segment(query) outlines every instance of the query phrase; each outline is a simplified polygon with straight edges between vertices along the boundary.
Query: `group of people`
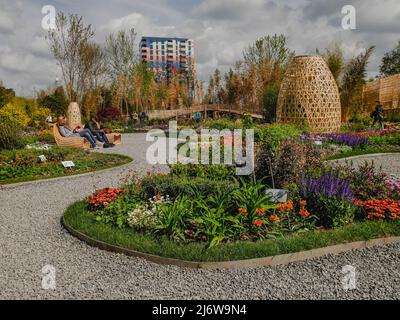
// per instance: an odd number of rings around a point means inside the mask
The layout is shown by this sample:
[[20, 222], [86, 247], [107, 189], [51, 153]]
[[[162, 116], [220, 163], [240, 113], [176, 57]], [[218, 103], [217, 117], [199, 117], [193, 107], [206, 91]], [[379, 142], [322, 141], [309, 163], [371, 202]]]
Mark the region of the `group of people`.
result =
[[67, 121], [66, 117], [62, 116], [58, 118], [57, 124], [60, 134], [64, 137], [68, 138], [71, 137], [82, 137], [88, 140], [90, 144], [92, 149], [100, 149], [98, 142], [103, 143], [103, 148], [110, 148], [116, 146], [110, 142], [107, 136], [107, 129], [102, 127], [99, 122], [97, 117], [93, 117], [83, 128], [79, 127], [72, 129], [67, 126]]
[[140, 125], [143, 126], [144, 126], [145, 121], [148, 120], [148, 116], [146, 112], [144, 111], [139, 114], [141, 115], [139, 115], [135, 112], [130, 113], [129, 116], [129, 125], [136, 125], [139, 121], [140, 119]]

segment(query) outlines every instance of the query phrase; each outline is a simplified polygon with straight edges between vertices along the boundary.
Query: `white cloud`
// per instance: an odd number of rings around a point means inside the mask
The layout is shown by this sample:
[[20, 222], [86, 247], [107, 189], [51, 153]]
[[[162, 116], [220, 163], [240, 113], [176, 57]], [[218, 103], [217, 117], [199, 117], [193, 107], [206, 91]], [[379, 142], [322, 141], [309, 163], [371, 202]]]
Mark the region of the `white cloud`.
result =
[[[58, 10], [80, 14], [97, 29], [96, 41], [103, 42], [107, 34], [123, 29], [135, 28], [139, 35], [188, 37], [194, 39], [197, 65], [197, 73], [200, 79], [206, 80], [217, 66], [224, 72], [242, 57], [242, 50], [259, 37], [269, 34], [282, 33], [288, 35], [290, 47], [300, 54], [314, 53], [316, 48], [324, 49], [332, 42], [341, 43], [346, 52], [347, 58], [360, 52], [371, 45], [377, 45], [376, 54], [372, 57], [369, 71], [371, 75], [377, 74], [382, 55], [394, 47], [399, 39], [398, 32], [400, 17], [400, 6], [398, 0], [353, 0], [352, 4], [356, 7], [358, 29], [354, 31], [346, 31], [341, 28], [341, 8], [348, 0], [192, 0], [117, 0], [113, 1], [97, 0], [74, 1], [60, 0], [55, 1], [49, 0], [47, 4], [53, 4]], [[52, 84], [59, 71], [44, 39], [45, 33], [40, 27], [42, 2], [38, 0], [26, 1], [0, 0], [0, 78], [6, 85], [16, 88], [18, 92], [31, 93], [33, 87], [46, 87]]]

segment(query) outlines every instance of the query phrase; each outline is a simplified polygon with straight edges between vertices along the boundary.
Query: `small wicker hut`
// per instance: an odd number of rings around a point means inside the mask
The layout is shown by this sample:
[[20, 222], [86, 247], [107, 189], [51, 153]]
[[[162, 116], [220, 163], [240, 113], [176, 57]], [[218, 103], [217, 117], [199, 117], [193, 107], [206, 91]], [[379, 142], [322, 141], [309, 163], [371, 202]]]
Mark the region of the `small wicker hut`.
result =
[[75, 102], [71, 102], [68, 107], [67, 112], [67, 118], [68, 122], [67, 124], [69, 128], [73, 129], [77, 127], [78, 126], [82, 126], [81, 112], [80, 109], [79, 105]]
[[289, 66], [282, 83], [279, 95], [277, 107], [277, 121], [287, 123], [307, 123], [311, 131], [318, 133], [336, 132], [340, 129], [341, 123], [341, 108], [339, 92], [336, 82], [333, 76], [323, 58], [319, 56], [298, 56], [293, 59]]

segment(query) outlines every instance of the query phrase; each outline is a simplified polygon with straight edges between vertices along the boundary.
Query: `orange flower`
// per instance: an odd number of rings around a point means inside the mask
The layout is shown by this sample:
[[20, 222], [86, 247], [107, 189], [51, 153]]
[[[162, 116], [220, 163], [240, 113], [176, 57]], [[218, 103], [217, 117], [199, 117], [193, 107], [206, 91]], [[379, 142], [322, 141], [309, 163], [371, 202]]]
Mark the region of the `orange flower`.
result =
[[271, 222], [278, 223], [280, 220], [278, 216], [279, 215], [274, 214], [270, 216], [269, 219]]
[[307, 201], [305, 200], [301, 200], [300, 202], [300, 206], [301, 208], [305, 208], [307, 205]]
[[288, 201], [288, 202], [278, 205], [278, 210], [282, 213], [286, 213], [284, 212], [289, 211], [293, 210], [294, 206], [293, 207], [293, 203], [292, 201]]
[[254, 221], [253, 224], [258, 227], [261, 227], [263, 225], [263, 221], [262, 220], [258, 220], [258, 219]]
[[161, 195], [159, 194], [157, 194], [156, 197], [157, 200], [161, 200]]
[[257, 208], [256, 211], [258, 215], [263, 216], [265, 212], [265, 209], [263, 208]]
[[239, 214], [243, 214], [245, 216], [249, 215], [248, 214], [247, 209], [245, 208], [240, 208], [238, 209], [239, 213]]
[[299, 211], [299, 214], [304, 218], [306, 218], [310, 216], [310, 215], [309, 211], [302, 209]]

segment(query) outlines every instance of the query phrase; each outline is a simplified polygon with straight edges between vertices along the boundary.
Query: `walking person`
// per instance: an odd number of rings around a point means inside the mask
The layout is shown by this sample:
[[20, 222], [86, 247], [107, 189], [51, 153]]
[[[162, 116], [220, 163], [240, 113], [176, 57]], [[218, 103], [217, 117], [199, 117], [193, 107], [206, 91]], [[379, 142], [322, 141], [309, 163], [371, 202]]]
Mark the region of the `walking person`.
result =
[[372, 128], [375, 129], [376, 124], [379, 123], [381, 130], [384, 130], [384, 126], [383, 122], [384, 116], [384, 110], [382, 105], [380, 101], [376, 101], [376, 104], [375, 111], [371, 113], [371, 117], [375, 120], [373, 120]]
[[141, 111], [140, 118], [140, 122], [141, 126], [144, 126], [145, 122], [146, 118], [147, 120], [147, 115], [145, 111], [143, 111], [142, 113]]

